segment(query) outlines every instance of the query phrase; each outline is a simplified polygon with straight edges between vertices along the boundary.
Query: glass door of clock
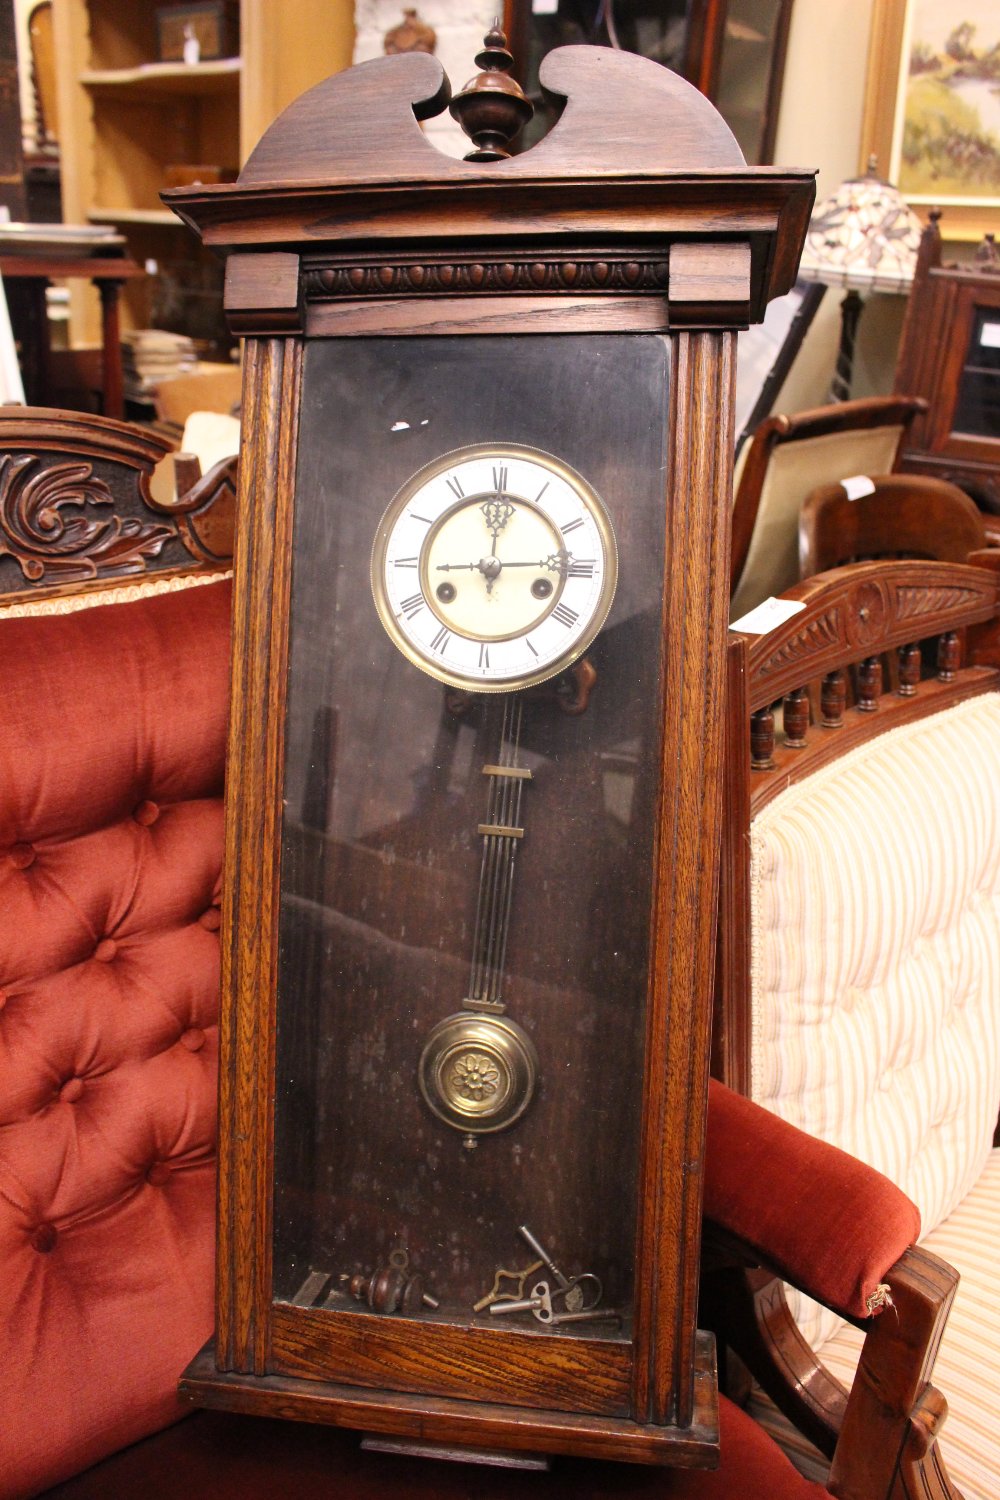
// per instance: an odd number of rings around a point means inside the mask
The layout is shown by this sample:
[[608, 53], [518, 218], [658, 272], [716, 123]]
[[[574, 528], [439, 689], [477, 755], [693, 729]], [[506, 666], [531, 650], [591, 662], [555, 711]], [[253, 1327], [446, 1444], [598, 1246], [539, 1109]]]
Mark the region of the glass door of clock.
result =
[[[277, 1303], [333, 1319], [366, 1315], [580, 1340], [628, 1341], [632, 1332], [640, 1122], [663, 686], [660, 659], [669, 342], [664, 336], [566, 335], [440, 340], [429, 338], [317, 340], [306, 345], [297, 471], [284, 793], [276, 1059], [273, 1293]], [[609, 558], [588, 528], [592, 510], [607, 515], [618, 567], [608, 614], [578, 653], [572, 646], [583, 590]], [[497, 683], [481, 663], [516, 635], [521, 660], [544, 648], [544, 630], [571, 643], [540, 681]], [[412, 651], [410, 610], [422, 612], [427, 627]], [[389, 506], [394, 550], [375, 545]], [[502, 589], [505, 613], [489, 613]]]

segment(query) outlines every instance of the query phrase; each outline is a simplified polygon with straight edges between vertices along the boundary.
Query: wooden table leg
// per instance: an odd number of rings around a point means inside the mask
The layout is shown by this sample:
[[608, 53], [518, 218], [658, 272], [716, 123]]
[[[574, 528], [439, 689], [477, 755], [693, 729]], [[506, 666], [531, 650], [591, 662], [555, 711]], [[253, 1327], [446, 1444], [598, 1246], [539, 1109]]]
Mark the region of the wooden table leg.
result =
[[41, 277], [9, 279], [5, 284], [13, 334], [18, 345], [26, 401], [34, 405], [52, 405], [52, 400], [49, 355], [49, 338], [46, 293], [47, 281]]
[[124, 417], [124, 401], [119, 306], [120, 282], [98, 279], [96, 283], [100, 292], [102, 311], [103, 386], [103, 414], [107, 417], [120, 419]]

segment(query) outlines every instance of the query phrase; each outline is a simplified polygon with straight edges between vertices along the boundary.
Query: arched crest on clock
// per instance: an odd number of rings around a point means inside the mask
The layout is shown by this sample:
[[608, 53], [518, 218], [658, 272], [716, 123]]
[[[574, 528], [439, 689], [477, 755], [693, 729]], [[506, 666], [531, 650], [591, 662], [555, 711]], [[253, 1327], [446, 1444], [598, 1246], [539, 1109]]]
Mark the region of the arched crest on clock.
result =
[[[548, 98], [565, 101], [559, 120], [543, 141], [521, 156], [490, 165], [490, 172], [514, 178], [553, 177], [566, 171], [619, 174], [625, 161], [630, 171], [670, 172], [692, 167], [743, 168], [746, 163], [734, 136], [714, 106], [692, 84], [653, 61], [609, 48], [569, 46], [549, 54], [542, 63], [540, 81]], [[240, 173], [239, 185], [370, 182], [389, 170], [393, 181], [429, 176], [465, 181], [483, 168], [445, 155], [419, 130], [419, 123], [446, 110], [453, 91], [439, 59], [425, 53], [377, 58], [321, 82], [288, 106], [266, 132]]]

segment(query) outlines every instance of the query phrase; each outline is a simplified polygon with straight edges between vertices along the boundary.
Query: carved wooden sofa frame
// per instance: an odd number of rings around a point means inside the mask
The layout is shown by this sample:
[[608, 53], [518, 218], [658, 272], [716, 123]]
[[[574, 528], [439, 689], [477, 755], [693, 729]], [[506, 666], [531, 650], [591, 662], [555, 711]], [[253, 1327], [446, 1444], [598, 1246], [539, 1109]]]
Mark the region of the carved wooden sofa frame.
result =
[[[1000, 689], [1000, 557], [984, 550], [964, 564], [906, 561], [860, 563], [815, 576], [787, 590], [782, 598], [800, 602], [804, 609], [764, 636], [731, 633], [728, 654], [727, 748], [713, 1072], [738, 1092], [752, 1094], [751, 820], [790, 787], [882, 733]], [[896, 1311], [868, 1336], [854, 1388], [865, 1387], [875, 1400], [863, 1441], [871, 1461], [871, 1490], [840, 1489], [836, 1459], [829, 1480], [834, 1494], [880, 1494], [887, 1474], [893, 1496], [958, 1496], [933, 1441], [948, 1407], [928, 1381], [959, 1279], [950, 1265], [920, 1246], [907, 1251], [888, 1276]], [[711, 1315], [721, 1334], [738, 1327], [740, 1353], [767, 1394], [827, 1458], [842, 1451], [858, 1407], [817, 1359], [790, 1313], [774, 1268], [734, 1267], [732, 1261], [714, 1282], [726, 1310]], [[908, 1437], [902, 1448], [886, 1443], [884, 1416], [898, 1402], [912, 1402]], [[908, 1383], [902, 1376], [904, 1361], [888, 1347], [898, 1338], [916, 1360]], [[888, 653], [895, 657], [891, 674], [882, 671]]]
[[9, 593], [22, 588], [36, 596], [83, 584], [102, 584], [125, 577], [137, 578], [152, 572], [181, 574], [197, 567], [224, 568], [231, 559], [236, 467], [235, 460], [222, 461], [203, 476], [193, 455], [175, 455], [178, 495], [171, 504], [156, 500], [149, 485], [153, 470], [171, 455], [172, 443], [152, 432], [102, 418], [31, 407], [2, 409], [0, 418], [0, 586]]

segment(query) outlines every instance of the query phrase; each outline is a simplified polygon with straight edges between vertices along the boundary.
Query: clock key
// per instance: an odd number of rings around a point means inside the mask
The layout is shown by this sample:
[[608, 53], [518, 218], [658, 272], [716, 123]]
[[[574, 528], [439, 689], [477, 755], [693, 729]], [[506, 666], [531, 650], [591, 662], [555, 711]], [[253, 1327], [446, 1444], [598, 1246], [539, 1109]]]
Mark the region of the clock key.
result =
[[489, 1306], [490, 1315], [503, 1315], [512, 1313], [531, 1312], [541, 1321], [546, 1322], [550, 1321], [553, 1315], [552, 1296], [548, 1283], [543, 1281], [536, 1284], [530, 1297], [510, 1301], [496, 1302]]
[[548, 1253], [526, 1225], [519, 1225], [517, 1232], [529, 1247], [542, 1261], [560, 1288], [564, 1289], [568, 1288], [570, 1284], [569, 1280], [558, 1267]]
[[[495, 1303], [523, 1300], [525, 1285], [528, 1277], [542, 1268], [543, 1264], [542, 1260], [536, 1260], [522, 1271], [512, 1271], [502, 1268], [496, 1270], [492, 1287], [489, 1292], [473, 1305], [473, 1311], [480, 1314]], [[504, 1280], [512, 1282], [517, 1290], [507, 1291], [500, 1290]]]

